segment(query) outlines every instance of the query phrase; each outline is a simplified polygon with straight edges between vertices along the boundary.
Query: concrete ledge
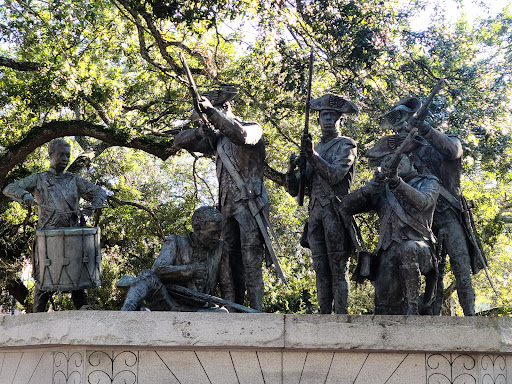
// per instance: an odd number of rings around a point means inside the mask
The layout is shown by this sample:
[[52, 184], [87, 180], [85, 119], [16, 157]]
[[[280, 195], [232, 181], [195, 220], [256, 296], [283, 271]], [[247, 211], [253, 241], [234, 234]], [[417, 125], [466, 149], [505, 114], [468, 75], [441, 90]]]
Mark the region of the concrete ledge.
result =
[[347, 383], [360, 384], [426, 384], [454, 383], [495, 384], [512, 383], [512, 318], [481, 318], [309, 315], [198, 313], [74, 311], [13, 316], [0, 318], [0, 384], [128, 383], [133, 384], [327, 384]]
[[2, 317], [0, 324], [0, 349], [61, 346], [127, 347], [135, 348], [153, 347], [162, 348], [221, 348], [256, 349], [378, 351], [427, 351], [431, 352], [458, 351], [512, 353], [512, 319], [507, 317], [492, 318], [468, 317], [432, 317], [325, 315], [241, 314], [207, 313], [135, 312], [100, 311], [66, 311]]

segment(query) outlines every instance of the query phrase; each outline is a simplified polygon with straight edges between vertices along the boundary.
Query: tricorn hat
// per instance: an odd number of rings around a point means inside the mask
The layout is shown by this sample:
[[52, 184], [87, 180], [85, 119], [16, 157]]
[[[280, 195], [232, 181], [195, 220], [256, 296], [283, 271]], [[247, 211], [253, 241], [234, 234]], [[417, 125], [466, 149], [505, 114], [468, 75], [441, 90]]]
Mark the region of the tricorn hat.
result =
[[210, 100], [213, 106], [221, 106], [225, 103], [233, 99], [239, 92], [237, 88], [232, 86], [224, 86], [219, 89], [207, 91], [200, 95], [203, 96]]
[[359, 111], [358, 107], [351, 101], [339, 95], [333, 94], [326, 94], [319, 98], [311, 100], [311, 109], [316, 111], [327, 110], [333, 110], [343, 114], [356, 113]]
[[381, 125], [389, 124], [392, 126], [396, 126], [402, 123], [419, 110], [422, 104], [421, 100], [418, 97], [412, 96], [401, 99], [398, 103], [393, 105], [390, 111], [383, 115], [384, 120], [382, 121]]
[[[389, 154], [394, 153], [407, 137], [406, 135], [397, 134], [385, 136], [378, 141], [374, 146], [365, 153], [365, 157], [366, 157], [370, 160], [375, 160], [380, 159]], [[425, 144], [415, 138], [408, 142], [403, 150], [403, 154], [408, 154]]]

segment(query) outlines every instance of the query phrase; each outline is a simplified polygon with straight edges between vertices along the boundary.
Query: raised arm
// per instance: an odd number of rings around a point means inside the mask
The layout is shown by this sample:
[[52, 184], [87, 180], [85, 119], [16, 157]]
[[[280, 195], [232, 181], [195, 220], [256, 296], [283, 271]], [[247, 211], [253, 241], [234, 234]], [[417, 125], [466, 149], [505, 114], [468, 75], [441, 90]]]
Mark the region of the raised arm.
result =
[[244, 123], [232, 115], [227, 114], [223, 111], [216, 108], [207, 109], [208, 120], [232, 142], [237, 145], [257, 145], [263, 138], [263, 129], [258, 123]]
[[428, 124], [424, 122], [420, 123], [419, 131], [420, 135], [431, 145], [447, 160], [454, 160], [462, 157], [463, 153], [462, 145], [460, 141], [457, 137], [445, 134], [438, 130], [433, 128]]

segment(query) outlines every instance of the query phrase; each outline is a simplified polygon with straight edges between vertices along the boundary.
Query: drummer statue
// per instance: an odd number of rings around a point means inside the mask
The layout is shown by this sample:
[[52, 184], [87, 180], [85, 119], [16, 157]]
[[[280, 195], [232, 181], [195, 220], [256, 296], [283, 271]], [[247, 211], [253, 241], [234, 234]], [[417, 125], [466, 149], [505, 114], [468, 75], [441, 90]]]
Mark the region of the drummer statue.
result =
[[[81, 177], [65, 171], [70, 159], [70, 145], [62, 139], [54, 139], [49, 144], [48, 150], [50, 161], [50, 166], [48, 171], [34, 174], [8, 185], [3, 191], [5, 195], [29, 207], [33, 205], [38, 205], [38, 220], [37, 229], [79, 227], [79, 210], [78, 205], [81, 197], [92, 203], [82, 211], [88, 216], [96, 209], [102, 207], [107, 196], [103, 189]], [[42, 289], [35, 273], [36, 281], [34, 299], [33, 312], [44, 312], [53, 291]], [[87, 304], [87, 295], [84, 289], [74, 289], [71, 295], [74, 306], [78, 309]], [[34, 256], [34, 273], [38, 268], [38, 258]]]

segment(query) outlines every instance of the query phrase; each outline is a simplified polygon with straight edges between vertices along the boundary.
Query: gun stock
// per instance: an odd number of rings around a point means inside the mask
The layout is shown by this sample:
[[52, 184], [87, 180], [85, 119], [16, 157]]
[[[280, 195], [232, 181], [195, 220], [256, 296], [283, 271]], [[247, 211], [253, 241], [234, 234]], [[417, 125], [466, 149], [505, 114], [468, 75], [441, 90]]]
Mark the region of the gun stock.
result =
[[[303, 134], [303, 138], [309, 137], [309, 119], [310, 115], [311, 95], [311, 87], [312, 81], [313, 71], [314, 49], [312, 47], [309, 59], [309, 69], [307, 89], [307, 98], [305, 108], [305, 122]], [[304, 201], [305, 190], [307, 174], [306, 168], [307, 164], [306, 160], [305, 145], [301, 139], [301, 147], [299, 161], [300, 178], [299, 182], [298, 203], [299, 206], [302, 206]]]

